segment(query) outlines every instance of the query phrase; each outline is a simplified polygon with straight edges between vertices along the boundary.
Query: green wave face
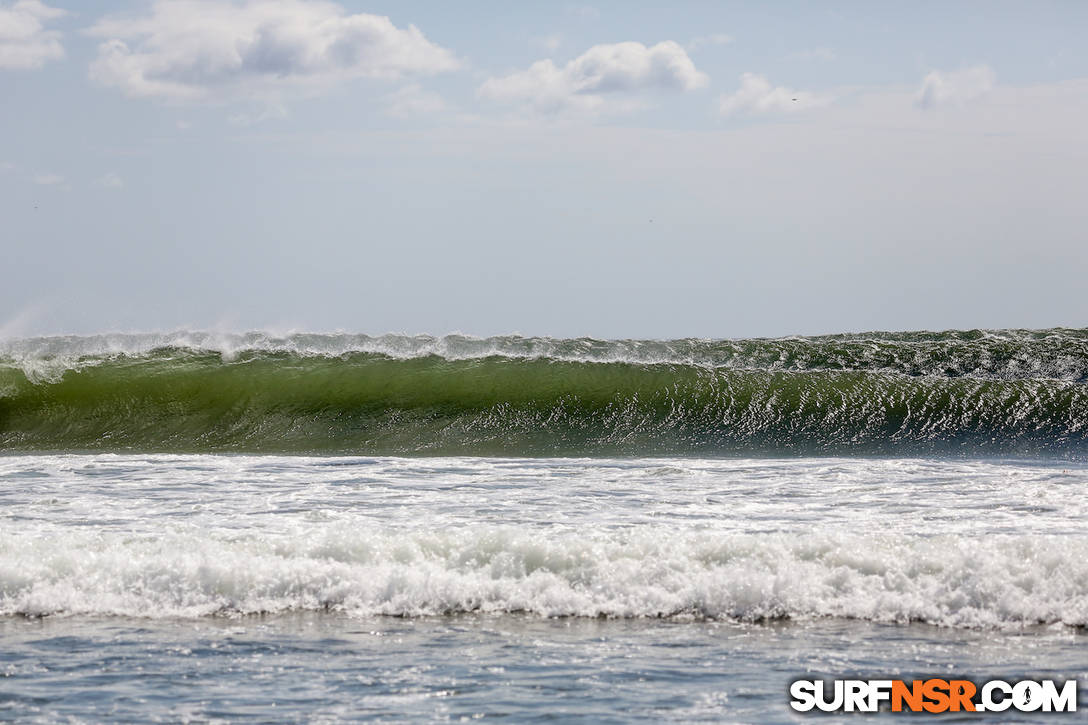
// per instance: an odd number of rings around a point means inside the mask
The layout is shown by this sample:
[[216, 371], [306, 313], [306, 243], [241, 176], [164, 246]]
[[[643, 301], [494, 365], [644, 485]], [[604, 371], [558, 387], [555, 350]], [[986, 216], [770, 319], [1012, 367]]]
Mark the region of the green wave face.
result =
[[883, 334], [742, 341], [609, 341], [517, 338], [368, 338], [361, 336], [236, 337], [218, 349], [206, 339], [126, 336], [9, 341], [0, 345], [0, 447], [7, 451], [48, 450], [303, 452], [462, 455], [905, 455], [912, 454], [1081, 456], [1088, 452], [1088, 336], [1082, 330]]

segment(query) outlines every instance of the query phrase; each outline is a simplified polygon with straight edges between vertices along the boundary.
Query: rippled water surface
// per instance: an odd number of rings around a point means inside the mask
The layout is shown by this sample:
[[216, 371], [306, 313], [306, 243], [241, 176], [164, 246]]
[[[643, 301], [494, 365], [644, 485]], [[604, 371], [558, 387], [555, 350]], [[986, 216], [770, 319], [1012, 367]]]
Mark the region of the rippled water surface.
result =
[[[1047, 628], [1015, 633], [944, 630], [922, 625], [897, 626], [835, 620], [757, 625], [721, 622], [675, 622], [639, 619], [609, 620], [476, 615], [412, 619], [304, 613], [261, 618], [140, 621], [114, 618], [10, 619], [0, 622], [5, 658], [0, 677], [0, 718], [52, 721], [233, 721], [238, 720], [335, 722], [348, 720], [423, 721], [502, 720], [512, 722], [578, 721], [591, 722], [810, 722], [787, 707], [787, 683], [796, 677], [892, 675], [898, 677], [963, 674], [977, 678], [1080, 677], [1080, 710], [1085, 709], [1084, 635]], [[1055, 718], [1065, 723], [1078, 720], [1075, 715]]]

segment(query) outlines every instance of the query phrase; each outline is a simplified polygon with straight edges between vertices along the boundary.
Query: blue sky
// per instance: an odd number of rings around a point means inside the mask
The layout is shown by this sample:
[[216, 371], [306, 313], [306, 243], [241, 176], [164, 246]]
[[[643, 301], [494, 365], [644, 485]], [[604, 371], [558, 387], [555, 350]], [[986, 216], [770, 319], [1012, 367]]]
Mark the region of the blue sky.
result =
[[0, 0], [0, 248], [6, 263], [0, 294], [0, 335], [181, 328], [498, 333], [612, 337], [734, 337], [886, 329], [1084, 326], [1088, 311], [1082, 283], [1088, 267], [1088, 43], [1088, 4], [1031, 2], [573, 4], [175, 0], [78, 3]]

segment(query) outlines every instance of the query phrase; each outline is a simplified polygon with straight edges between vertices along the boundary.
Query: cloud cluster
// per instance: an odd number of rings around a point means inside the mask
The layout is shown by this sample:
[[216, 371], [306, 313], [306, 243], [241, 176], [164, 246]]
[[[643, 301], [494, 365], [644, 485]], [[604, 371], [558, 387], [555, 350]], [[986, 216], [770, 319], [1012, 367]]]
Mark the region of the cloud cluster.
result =
[[[417, 77], [457, 69], [461, 64], [453, 52], [430, 41], [416, 26], [397, 27], [387, 16], [351, 12], [333, 0], [147, 0], [129, 14], [107, 15], [82, 32], [99, 39], [98, 52], [89, 69], [93, 80], [132, 96], [175, 102], [236, 102], [255, 110], [229, 116], [231, 124], [248, 125], [285, 116], [291, 99], [318, 93], [347, 80], [359, 78], [401, 80], [400, 89], [384, 97], [386, 114], [402, 118], [452, 111], [442, 96], [418, 85]], [[702, 47], [731, 43], [729, 35], [714, 33], [693, 38], [686, 47], [669, 39], [650, 46], [634, 41], [595, 45], [562, 66], [549, 58], [535, 62], [526, 69], [488, 78], [477, 90], [478, 97], [527, 108], [542, 114], [621, 112], [647, 107], [654, 91], [692, 92], [708, 85], [708, 76], [697, 68], [689, 54]], [[0, 69], [35, 69], [66, 54], [58, 31], [47, 28], [50, 22], [67, 13], [40, 0], [0, 0]], [[832, 103], [833, 97], [774, 85], [764, 75], [744, 73], [737, 89], [718, 98], [721, 116], [790, 114]], [[921, 109], [964, 104], [989, 92], [995, 85], [995, 71], [981, 64], [955, 71], [935, 70], [926, 75], [912, 100]], [[831, 49], [818, 48], [789, 55], [790, 60], [834, 59]], [[552, 51], [563, 42], [558, 35], [537, 40]], [[46, 173], [37, 182], [49, 185], [63, 182]]]
[[[622, 95], [653, 90], [672, 90], [687, 91], [704, 87], [708, 81], [707, 75], [698, 70], [682, 46], [672, 41], [664, 41], [649, 47], [637, 42], [596, 45], [560, 68], [550, 59], [538, 61], [525, 70], [505, 76], [488, 79], [478, 90], [481, 97], [502, 101], [526, 103], [541, 112], [553, 113], [571, 110], [602, 110], [608, 96], [616, 98]], [[614, 109], [632, 105], [629, 99], [612, 103]]]
[[741, 77], [741, 86], [734, 94], [721, 96], [719, 103], [719, 110], [722, 115], [791, 113], [825, 105], [830, 102], [830, 98], [808, 92], [798, 91], [782, 86], [773, 86], [765, 76], [745, 72]]
[[946, 105], [959, 105], [984, 95], [994, 87], [996, 80], [995, 72], [986, 65], [978, 65], [958, 71], [948, 72], [932, 71], [923, 80], [922, 85], [915, 97], [915, 103], [919, 108], [930, 109]]
[[125, 17], [106, 17], [87, 32], [103, 39], [90, 71], [93, 80], [120, 89], [129, 95], [177, 101], [278, 96], [286, 92], [306, 92], [352, 78], [394, 78], [452, 70], [460, 65], [453, 53], [429, 41], [417, 27], [398, 28], [386, 17], [367, 14], [348, 14], [338, 4], [321, 0], [247, 0], [241, 4], [216, 0], [157, 0], [145, 14]]
[[45, 22], [65, 15], [65, 11], [47, 6], [38, 0], [19, 0], [10, 6], [0, 5], [0, 69], [12, 69], [19, 70], [40, 68], [48, 61], [63, 58], [64, 52], [59, 32], [45, 29]]

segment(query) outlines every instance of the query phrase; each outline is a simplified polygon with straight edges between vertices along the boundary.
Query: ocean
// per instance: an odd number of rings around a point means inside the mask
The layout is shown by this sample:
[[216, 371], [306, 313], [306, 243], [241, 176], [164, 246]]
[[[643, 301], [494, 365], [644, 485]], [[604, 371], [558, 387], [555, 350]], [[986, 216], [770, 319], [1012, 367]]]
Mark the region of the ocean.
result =
[[[789, 684], [799, 678], [1077, 679], [1082, 711], [1088, 703], [1088, 329], [858, 334], [774, 339], [665, 341], [183, 332], [7, 339], [0, 348], [0, 718], [31, 722], [381, 721], [792, 722], [812, 719], [789, 708]], [[998, 715], [962, 714], [975, 723]]]

